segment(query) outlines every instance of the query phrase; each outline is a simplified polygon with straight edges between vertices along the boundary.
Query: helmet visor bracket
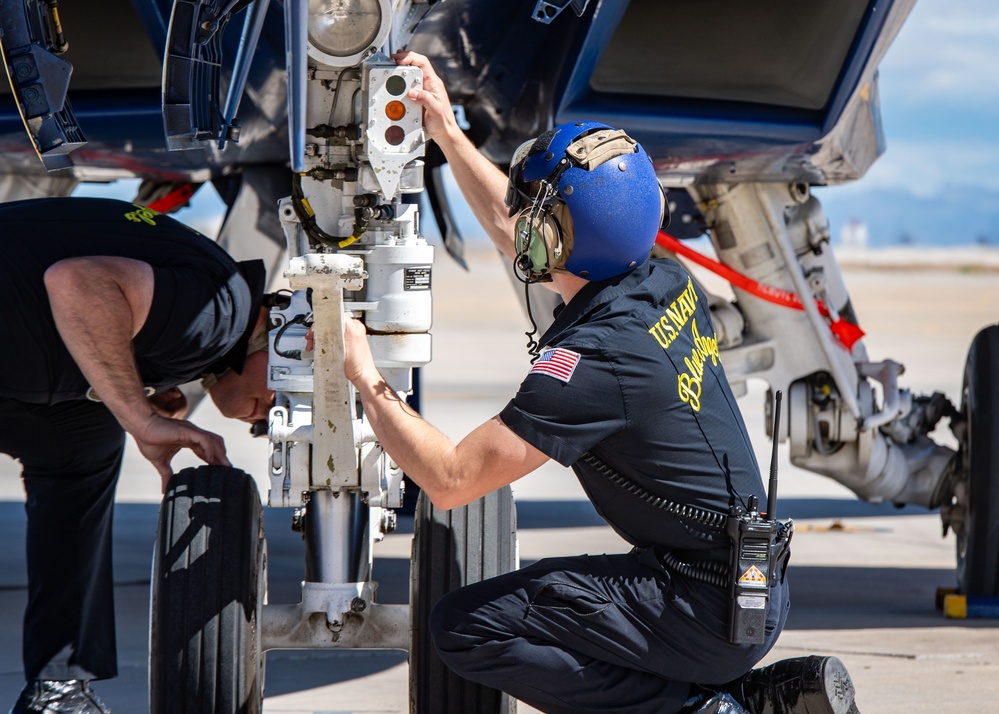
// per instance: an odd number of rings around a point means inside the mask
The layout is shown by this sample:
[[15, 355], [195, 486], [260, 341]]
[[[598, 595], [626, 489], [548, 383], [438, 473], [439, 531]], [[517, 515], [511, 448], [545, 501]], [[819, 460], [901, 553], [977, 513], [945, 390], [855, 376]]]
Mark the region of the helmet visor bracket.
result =
[[524, 206], [532, 201], [531, 197], [524, 193], [519, 184], [518, 176], [523, 169], [523, 165], [530, 154], [530, 151], [537, 139], [531, 139], [521, 144], [514, 153], [511, 159], [508, 175], [509, 180], [505, 202], [510, 211], [510, 218], [521, 211]]

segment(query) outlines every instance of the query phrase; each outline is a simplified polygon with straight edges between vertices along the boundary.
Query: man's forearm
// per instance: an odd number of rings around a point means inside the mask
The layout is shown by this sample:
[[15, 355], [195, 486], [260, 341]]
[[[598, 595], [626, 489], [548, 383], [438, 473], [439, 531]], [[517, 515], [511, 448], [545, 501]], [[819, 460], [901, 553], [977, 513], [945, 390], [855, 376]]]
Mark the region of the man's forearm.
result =
[[517, 436], [497, 416], [476, 427], [456, 445], [425, 421], [397, 396], [373, 367], [353, 382], [361, 397], [367, 419], [388, 454], [426, 493], [437, 508], [447, 510], [465, 505], [533, 471], [548, 460], [548, 456]]
[[479, 151], [456, 125], [449, 128], [444, 137], [439, 137], [436, 141], [446, 157], [456, 182], [476, 218], [500, 251], [512, 260], [516, 257], [513, 239], [515, 219], [509, 216], [505, 201], [508, 178]]
[[370, 369], [354, 382], [362, 401], [365, 415], [383, 447], [401, 469], [421, 487], [436, 504], [459, 486], [452, 470], [455, 446], [448, 438], [427, 422], [399, 397], [384, 380], [376, 369]]
[[150, 264], [120, 257], [98, 256], [68, 259], [51, 266], [45, 273], [45, 283], [53, 317], [62, 339], [74, 360], [96, 394], [128, 433], [134, 437], [140, 451], [156, 468], [165, 486], [172, 473], [171, 459], [182, 448], [189, 448], [207, 463], [229, 465], [222, 439], [187, 422], [165, 418], [157, 413], [146, 396], [132, 348], [132, 340], [145, 323], [152, 302], [154, 275]]
[[450, 508], [466, 502], [460, 495], [462, 485], [457, 478], [453, 468], [455, 444], [426, 421], [398, 396], [376, 370], [372, 369], [354, 383], [364, 407], [364, 413], [383, 448], [396, 463], [427, 495], [437, 507]]
[[459, 187], [477, 219], [498, 248], [512, 260], [515, 256], [513, 241], [513, 229], [515, 222], [509, 215], [504, 203], [506, 188], [506, 179], [500, 171], [480, 153], [461, 131], [443, 83], [426, 56], [404, 50], [393, 55], [400, 65], [419, 67], [423, 73], [423, 89], [412, 89], [408, 95], [423, 107], [425, 129], [429, 137], [438, 144], [447, 159]]
[[81, 258], [55, 265], [46, 273], [45, 282], [54, 321], [63, 341], [77, 365], [97, 395], [112, 412], [127, 431], [132, 432], [150, 419], [154, 413], [146, 398], [131, 345], [132, 338], [144, 322], [148, 307], [148, 299], [131, 296], [136, 281], [152, 282], [152, 268], [137, 266], [139, 274], [124, 287], [120, 278], [122, 261], [106, 258]]

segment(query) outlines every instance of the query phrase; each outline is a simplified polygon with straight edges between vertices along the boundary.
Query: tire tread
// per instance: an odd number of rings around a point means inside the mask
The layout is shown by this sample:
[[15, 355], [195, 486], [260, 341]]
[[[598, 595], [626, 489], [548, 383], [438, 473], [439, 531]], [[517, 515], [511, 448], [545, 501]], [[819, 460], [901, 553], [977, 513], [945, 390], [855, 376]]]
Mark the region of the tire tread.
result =
[[258, 572], [263, 550], [262, 511], [256, 484], [246, 472], [222, 466], [203, 466], [181, 470], [170, 480], [161, 509], [154, 562], [150, 636], [150, 709], [153, 714], [256, 714], [262, 710], [261, 654], [256, 648], [256, 617], [262, 573]]
[[511, 714], [516, 711], [516, 701], [504, 693], [466, 680], [450, 672], [438, 657], [426, 629], [431, 609], [444, 594], [465, 585], [508, 572], [516, 567], [515, 516], [511, 489], [505, 487], [461, 508], [444, 511], [436, 510], [424, 493], [420, 494], [415, 515], [412, 565], [412, 644], [410, 655], [411, 714]]

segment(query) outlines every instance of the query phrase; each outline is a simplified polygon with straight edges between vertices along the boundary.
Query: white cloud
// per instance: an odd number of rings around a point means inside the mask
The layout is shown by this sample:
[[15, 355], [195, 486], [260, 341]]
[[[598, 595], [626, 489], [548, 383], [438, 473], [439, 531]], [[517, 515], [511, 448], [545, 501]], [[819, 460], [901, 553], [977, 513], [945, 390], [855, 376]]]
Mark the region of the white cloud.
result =
[[999, 16], [999, 4], [992, 0], [963, 0], [959, 2], [944, 0], [919, 0], [881, 64], [882, 76], [887, 89], [891, 85], [893, 96], [915, 105], [936, 103], [942, 100], [999, 101]]
[[905, 189], [923, 197], [933, 196], [950, 186], [977, 186], [999, 192], [999, 13], [999, 3], [994, 0], [919, 0], [881, 63], [881, 100], [888, 148], [863, 179], [842, 190], [849, 191], [892, 188]]
[[925, 141], [911, 141], [893, 140], [889, 137], [887, 151], [875, 163], [864, 178], [844, 189], [861, 191], [873, 188], [903, 188], [923, 197], [934, 196], [946, 187], [968, 185], [999, 191], [999, 142], [984, 145], [980, 143], [944, 138]]

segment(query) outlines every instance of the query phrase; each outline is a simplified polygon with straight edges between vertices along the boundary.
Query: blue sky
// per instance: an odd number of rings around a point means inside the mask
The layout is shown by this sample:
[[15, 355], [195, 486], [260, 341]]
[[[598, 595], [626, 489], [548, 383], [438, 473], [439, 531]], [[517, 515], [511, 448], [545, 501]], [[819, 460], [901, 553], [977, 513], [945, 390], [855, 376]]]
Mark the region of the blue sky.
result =
[[[893, 245], [904, 236], [917, 245], [969, 244], [986, 235], [991, 245], [999, 246], [999, 0], [918, 0], [880, 65], [879, 84], [881, 109], [887, 149], [861, 180], [815, 191], [825, 207], [835, 244], [842, 226], [854, 218], [869, 224], [871, 245]], [[475, 226], [469, 216], [459, 216], [462, 226]]]
[[844, 222], [858, 218], [869, 225], [872, 243], [890, 246], [905, 236], [917, 244], [965, 244], [983, 240], [994, 246], [999, 245], [999, 3], [994, 0], [919, 0], [880, 65], [880, 99], [887, 149], [863, 179], [847, 185], [816, 191], [830, 219], [834, 242]]
[[854, 183], [854, 191], [869, 188], [906, 188], [919, 196], [931, 197], [949, 186], [968, 185], [999, 191], [999, 3], [994, 0], [918, 0], [904, 26], [880, 65], [881, 106], [888, 149], [861, 182]]
[[[991, 243], [999, 246], [999, 0], [919, 0], [880, 65], [880, 98], [887, 149], [862, 180], [816, 191], [826, 208], [835, 240], [843, 223], [858, 218], [870, 224], [873, 242], [893, 243], [903, 234], [913, 236], [916, 243], [969, 243], [982, 234], [991, 238]], [[201, 229], [210, 231], [218, 203], [211, 190], [200, 191], [194, 208], [179, 216]], [[469, 234], [479, 230], [468, 225]]]

